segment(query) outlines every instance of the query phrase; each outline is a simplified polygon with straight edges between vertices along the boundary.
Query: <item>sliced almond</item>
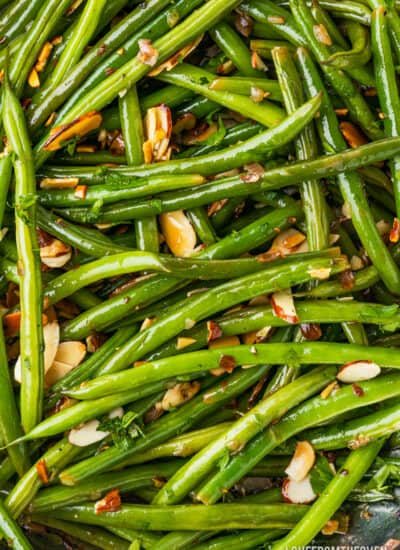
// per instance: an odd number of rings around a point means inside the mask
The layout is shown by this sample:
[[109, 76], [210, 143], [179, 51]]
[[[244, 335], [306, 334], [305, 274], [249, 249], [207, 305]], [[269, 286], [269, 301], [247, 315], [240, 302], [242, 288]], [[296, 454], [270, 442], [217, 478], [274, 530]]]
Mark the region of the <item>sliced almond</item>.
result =
[[288, 323], [295, 324], [299, 322], [291, 290], [287, 288], [287, 290], [274, 293], [271, 297], [271, 302], [274, 314], [278, 317], [288, 322]]
[[45, 383], [46, 387], [50, 387], [63, 378], [74, 368], [72, 365], [55, 360], [50, 368], [45, 375]]
[[40, 183], [40, 189], [66, 189], [75, 188], [79, 183], [79, 178], [43, 178]]
[[351, 384], [357, 382], [374, 378], [380, 374], [381, 368], [377, 364], [372, 361], [366, 360], [360, 360], [347, 363], [340, 368], [336, 378], [342, 382]]
[[146, 140], [143, 145], [143, 150], [145, 154], [145, 159], [147, 163], [152, 162], [157, 162], [165, 160], [169, 160], [172, 150], [170, 146], [170, 142], [172, 131], [172, 117], [170, 108], [162, 103], [161, 105], [148, 109], [145, 118], [144, 122], [146, 133]]
[[327, 46], [331, 46], [332, 44], [332, 40], [326, 28], [323, 24], [315, 24], [313, 27], [313, 32], [316, 39], [321, 43]]
[[52, 239], [49, 244], [40, 247], [40, 257], [42, 262], [46, 265], [51, 268], [60, 268], [64, 266], [71, 259], [72, 253], [70, 246], [57, 239]]
[[[43, 328], [44, 350], [44, 369], [45, 373], [50, 369], [53, 363], [58, 349], [60, 337], [60, 328], [58, 322], [55, 320], [46, 324]], [[15, 380], [20, 383], [22, 378], [20, 357], [15, 364], [14, 376]]]
[[329, 279], [331, 272], [331, 268], [315, 268], [317, 269], [312, 269], [308, 271], [308, 273], [311, 277], [315, 279], [322, 280]]
[[182, 60], [195, 50], [202, 40], [204, 35], [202, 34], [195, 38], [192, 42], [187, 44], [166, 61], [162, 63], [156, 68], [152, 70], [148, 75], [152, 77], [156, 76], [165, 70], [169, 71], [182, 62]]
[[299, 248], [306, 240], [306, 236], [295, 228], [290, 228], [286, 230], [279, 233], [274, 239], [269, 250], [265, 253], [274, 255], [283, 256], [299, 252]]
[[180, 350], [185, 348], [195, 343], [196, 341], [195, 339], [188, 337], [178, 337], [176, 347], [177, 350]]
[[172, 212], [164, 213], [159, 216], [160, 223], [163, 235], [169, 248], [174, 255], [178, 257], [187, 257], [192, 255], [196, 247], [197, 237], [190, 221], [182, 210]]
[[348, 121], [344, 121], [340, 123], [341, 133], [350, 147], [355, 148], [367, 144], [368, 140], [365, 135], [361, 132], [359, 128], [352, 123]]
[[97, 420], [92, 420], [87, 422], [81, 427], [72, 429], [69, 433], [68, 438], [69, 442], [73, 445], [80, 447], [84, 447], [100, 441], [109, 435], [109, 432], [104, 432], [96, 429], [101, 423]]
[[224, 336], [226, 337], [222, 337], [210, 342], [208, 346], [209, 349], [215, 349], [219, 348], [235, 346], [239, 346], [240, 344], [240, 340], [238, 336]]
[[95, 514], [98, 515], [107, 512], [115, 512], [121, 509], [121, 500], [120, 495], [118, 489], [113, 489], [106, 494], [103, 499], [99, 500], [95, 504], [94, 508], [95, 510]]
[[40, 81], [38, 73], [36, 69], [37, 68], [32, 68], [32, 69], [29, 74], [28, 79], [28, 83], [31, 88], [39, 88], [40, 86]]
[[295, 504], [306, 504], [311, 502], [317, 498], [317, 496], [313, 490], [309, 476], [300, 481], [296, 481], [292, 479], [285, 479], [282, 485], [282, 493], [283, 499], [287, 502]]
[[161, 402], [161, 406], [163, 410], [167, 411], [173, 408], [175, 408], [183, 404], [188, 401], [197, 394], [201, 387], [200, 383], [197, 380], [192, 382], [188, 382], [176, 384], [174, 387], [169, 389], [165, 394]]
[[390, 233], [391, 229], [391, 227], [389, 223], [383, 219], [381, 220], [380, 220], [375, 224], [379, 234], [382, 236], [384, 236]]
[[86, 353], [86, 345], [79, 341], [67, 341], [60, 343], [54, 360], [72, 365], [74, 367], [78, 366], [82, 362], [85, 357]]
[[313, 466], [315, 461], [315, 453], [314, 449], [311, 444], [307, 441], [301, 441], [297, 443], [295, 451], [290, 463], [285, 471], [289, 478], [298, 482], [306, 478], [306, 477]]
[[46, 151], [56, 151], [62, 148], [63, 143], [75, 137], [84, 135], [100, 127], [102, 120], [102, 114], [96, 111], [93, 111], [81, 116], [67, 124], [55, 127], [50, 132], [50, 136], [42, 147]]

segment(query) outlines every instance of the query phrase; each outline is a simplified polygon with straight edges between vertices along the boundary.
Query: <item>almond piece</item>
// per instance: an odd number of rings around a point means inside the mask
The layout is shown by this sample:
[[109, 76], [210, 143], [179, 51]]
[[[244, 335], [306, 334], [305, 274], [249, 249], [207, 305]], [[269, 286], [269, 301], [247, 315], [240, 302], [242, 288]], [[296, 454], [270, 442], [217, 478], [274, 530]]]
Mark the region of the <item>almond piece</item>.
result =
[[81, 427], [72, 429], [69, 433], [68, 438], [69, 441], [72, 445], [80, 447], [84, 447], [100, 441], [109, 435], [109, 432], [104, 432], [96, 429], [101, 423], [97, 420], [91, 420], [82, 425]]
[[172, 212], [164, 213], [159, 216], [160, 223], [163, 235], [169, 248], [174, 255], [178, 257], [188, 257], [192, 255], [196, 246], [197, 238], [196, 234], [188, 218], [182, 210]]
[[271, 302], [274, 314], [278, 317], [288, 322], [288, 323], [295, 324], [299, 322], [299, 319], [297, 315], [293, 298], [291, 290], [287, 288], [287, 290], [274, 293], [271, 297]]
[[191, 345], [196, 342], [196, 339], [195, 339], [188, 337], [178, 337], [176, 347], [177, 350], [180, 350], [185, 348]]
[[347, 363], [340, 368], [337, 375], [337, 379], [344, 383], [348, 383], [350, 384], [374, 378], [380, 374], [381, 368], [377, 364], [372, 361], [366, 360], [360, 360]]
[[309, 472], [313, 466], [315, 461], [315, 452], [311, 444], [307, 441], [301, 441], [297, 443], [295, 451], [290, 463], [285, 471], [289, 478], [298, 482], [306, 478]]
[[56, 151], [62, 148], [64, 142], [68, 141], [68, 140], [78, 136], [82, 136], [100, 127], [102, 120], [102, 114], [96, 111], [91, 111], [86, 114], [81, 116], [67, 124], [55, 127], [50, 132], [50, 136], [42, 147], [46, 151]]
[[179, 406], [190, 400], [193, 396], [197, 394], [201, 387], [200, 383], [197, 380], [192, 382], [178, 383], [174, 387], [169, 389], [164, 395], [161, 404], [162, 409], [166, 411]]
[[292, 479], [285, 479], [282, 485], [282, 493], [283, 499], [287, 502], [295, 504], [306, 504], [311, 502], [316, 499], [317, 496], [313, 490], [309, 476], [300, 481], [296, 481]]
[[[58, 322], [55, 320], [46, 324], [43, 328], [43, 336], [45, 349], [44, 350], [44, 368], [45, 374], [50, 369], [53, 363], [58, 349], [60, 337], [60, 328]], [[20, 357], [19, 357], [15, 365], [14, 376], [15, 380], [20, 383], [22, 378]]]

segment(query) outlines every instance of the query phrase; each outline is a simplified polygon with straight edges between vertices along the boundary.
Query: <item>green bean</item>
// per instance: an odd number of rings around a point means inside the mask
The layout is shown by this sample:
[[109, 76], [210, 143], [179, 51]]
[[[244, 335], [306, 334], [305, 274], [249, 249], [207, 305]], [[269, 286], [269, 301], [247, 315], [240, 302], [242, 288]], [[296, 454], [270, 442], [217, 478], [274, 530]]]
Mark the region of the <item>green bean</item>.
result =
[[[231, 550], [240, 550], [253, 549], [267, 542], [272, 541], [285, 533], [279, 530], [270, 530], [266, 531], [258, 530], [254, 532], [250, 531], [244, 531], [231, 535], [224, 535], [213, 538], [211, 541], [194, 545], [192, 550], [221, 550], [228, 548]], [[158, 550], [162, 550], [163, 547], [160, 545], [155, 548]]]
[[[212, 507], [193, 505], [184, 505], [169, 507], [151, 505], [144, 506], [127, 504], [118, 511], [111, 514], [96, 515], [91, 505], [72, 506], [59, 509], [53, 512], [54, 517], [76, 522], [78, 517], [80, 521], [96, 525], [141, 528], [152, 530], [207, 530], [265, 528], [289, 528], [298, 521], [305, 513], [308, 507], [304, 505], [282, 504], [268, 504], [264, 505], [252, 504], [232, 504], [216, 505]], [[228, 515], [224, 513], [228, 506]]]
[[42, 304], [40, 267], [36, 229], [36, 211], [34, 198], [36, 186], [34, 168], [30, 143], [21, 106], [6, 80], [4, 98], [3, 121], [9, 145], [13, 154], [13, 162], [16, 184], [15, 190], [16, 232], [20, 278], [20, 296], [21, 318], [20, 355], [22, 379], [21, 388], [21, 420], [24, 430], [28, 431], [40, 421], [42, 415], [43, 395], [43, 356], [41, 352], [43, 343], [42, 322]]
[[348, 44], [340, 31], [325, 9], [318, 3], [311, 3], [311, 12], [313, 17], [318, 24], [324, 26], [333, 43], [332, 46], [336, 47], [340, 47], [346, 50], [348, 49]]
[[66, 80], [50, 93], [47, 92], [38, 94], [28, 110], [28, 123], [32, 132], [37, 131], [39, 128], [48, 118], [90, 74], [96, 66], [101, 63], [105, 55], [119, 48], [130, 36], [133, 30], [139, 29], [164, 8], [168, 4], [168, 0], [150, 0], [144, 8], [139, 6], [129, 14], [117, 25], [108, 32], [105, 37], [102, 37], [88, 53], [83, 58], [73, 70]]
[[33, 547], [26, 538], [21, 529], [18, 525], [10, 516], [6, 508], [2, 502], [0, 502], [0, 531], [3, 536], [7, 539], [7, 544], [16, 550], [33, 550]]
[[318, 428], [303, 432], [306, 437], [310, 436], [310, 440], [315, 448], [330, 450], [347, 447], [353, 449], [381, 437], [386, 437], [398, 430], [400, 419], [400, 411], [398, 405], [383, 407], [377, 412], [344, 422], [337, 424], [333, 430], [331, 426], [325, 426], [323, 431]]
[[283, 550], [289, 546], [304, 545], [308, 544], [339, 507], [367, 471], [375, 459], [381, 449], [383, 444], [383, 440], [379, 440], [363, 448], [353, 451], [349, 456], [343, 466], [324, 490], [316, 501], [291, 532], [282, 539], [273, 545], [273, 550]]
[[[329, 247], [329, 231], [326, 201], [320, 183], [316, 180], [310, 180], [302, 183], [300, 188], [307, 231], [308, 245], [311, 251]], [[300, 79], [289, 51], [284, 48], [273, 48], [272, 55], [284, 98], [284, 102], [288, 113], [293, 112], [298, 106], [304, 102], [304, 96]], [[295, 145], [297, 156], [300, 160], [306, 160], [315, 157], [317, 153], [315, 134], [313, 126], [309, 124], [295, 141]]]
[[210, 83], [210, 89], [220, 91], [226, 90], [227, 91], [242, 95], [251, 95], [252, 88], [260, 89], [264, 91], [269, 99], [277, 101], [282, 101], [282, 93], [278, 82], [277, 81], [264, 78], [250, 78], [238, 76], [231, 76], [229, 77], [217, 77]]
[[[198, 206], [225, 198], [244, 196], [266, 190], [277, 189], [292, 184], [300, 183], [307, 178], [319, 178], [340, 174], [345, 170], [351, 170], [356, 169], [364, 163], [371, 163], [394, 156], [399, 150], [400, 138], [387, 138], [360, 147], [335, 154], [320, 157], [314, 160], [297, 162], [271, 169], [264, 173], [258, 182], [248, 184], [239, 176], [226, 178], [188, 190], [162, 194], [154, 200], [131, 203], [126, 202], [103, 208], [100, 214], [95, 216], [83, 208], [68, 208], [61, 212], [75, 221], [87, 223], [88, 221], [101, 223], [120, 222], [167, 211], [173, 211], [181, 208]], [[178, 173], [186, 172], [180, 161], [170, 161], [170, 171], [174, 172], [174, 164]], [[74, 166], [74, 171], [68, 170], [67, 174], [83, 174], [91, 179], [99, 178], [87, 170], [78, 172]], [[51, 174], [58, 174], [56, 166], [46, 170]], [[197, 157], [196, 161], [186, 161], [191, 164], [198, 161], [204, 157]], [[136, 175], [124, 172], [127, 176]], [[229, 153], [236, 147], [230, 147]], [[161, 170], [159, 165], [156, 169]], [[246, 145], [251, 141], [247, 140]]]
[[161, 537], [159, 535], [148, 531], [136, 531], [132, 529], [126, 528], [109, 527], [106, 528], [110, 532], [128, 541], [133, 542], [140, 541], [141, 545], [145, 550], [152, 549], [155, 544], [156, 544]]
[[[238, 4], [238, 0], [211, 0], [207, 4], [202, 6], [192, 13], [181, 23], [153, 43], [158, 53], [158, 63], [162, 63], [181, 48], [200, 34], [207, 28], [218, 22], [227, 13]], [[135, 57], [123, 65], [79, 100], [62, 119], [58, 120], [57, 124], [67, 124], [83, 114], [93, 110], [100, 110], [110, 103], [118, 93], [134, 84], [149, 72], [151, 67], [141, 62], [139, 58]], [[48, 138], [47, 134], [35, 148], [37, 167], [50, 155], [42, 150], [43, 145]]]
[[260, 71], [252, 67], [251, 60], [251, 55], [245, 43], [228, 23], [222, 21], [212, 28], [209, 32], [213, 40], [232, 62], [241, 74], [250, 77], [260, 77], [261, 75]]
[[371, 51], [369, 31], [362, 25], [350, 21], [346, 23], [346, 27], [349, 37], [352, 42], [352, 47], [350, 50], [337, 52], [332, 55], [323, 63], [341, 69], [352, 68], [362, 66], [369, 62], [371, 58]]
[[[350, 0], [321, 0], [319, 3], [321, 7], [331, 12], [334, 17], [339, 18], [343, 18], [347, 20], [355, 21], [364, 25], [370, 25], [371, 15], [371, 11], [364, 3], [354, 2]], [[282, 1], [278, 4], [287, 7], [290, 3], [286, 0]], [[309, 0], [306, 5], [311, 5], [311, 0]]]
[[[14, 486], [5, 501], [6, 508], [12, 517], [18, 517], [35, 496], [43, 484], [43, 481], [40, 476], [36, 467], [39, 461], [37, 461]], [[82, 448], [72, 446], [66, 439], [62, 439], [47, 450], [40, 459], [44, 461], [45, 467], [50, 479], [56, 477], [58, 472], [77, 457]]]
[[283, 122], [284, 117], [284, 112], [280, 107], [273, 103], [267, 101], [257, 104], [250, 98], [224, 90], [216, 90], [210, 87], [214, 79], [214, 75], [198, 67], [184, 63], [181, 64], [167, 72], [163, 72], [156, 77], [162, 81], [167, 83], [179, 85], [200, 94], [217, 103], [227, 108], [238, 111], [245, 116], [262, 124], [268, 127], [273, 127]]
[[223, 490], [230, 487], [265, 456], [290, 437], [309, 427], [317, 425], [346, 411], [352, 410], [388, 399], [394, 396], [394, 388], [390, 387], [393, 382], [390, 374], [365, 382], [359, 382], [360, 386], [364, 392], [363, 398], [356, 396], [351, 386], [344, 386], [328, 399], [324, 399], [319, 396], [309, 400], [300, 405], [276, 424], [270, 427], [251, 441], [244, 450], [234, 456], [223, 472], [218, 473], [197, 492], [197, 499], [204, 503], [210, 504], [217, 501], [221, 496]]
[[50, 77], [46, 83], [48, 89], [56, 87], [70, 71], [79, 60], [86, 46], [91, 40], [95, 32], [104, 8], [106, 0], [89, 0], [86, 4], [74, 31], [69, 38], [65, 48], [58, 60], [56, 65]]
[[225, 452], [234, 453], [243, 446], [274, 419], [280, 417], [297, 404], [324, 387], [327, 383], [335, 377], [336, 368], [332, 367], [331, 369], [322, 368], [314, 370], [310, 373], [301, 377], [272, 395], [265, 398], [237, 421], [225, 433], [203, 449], [176, 472], [172, 477], [160, 490], [154, 500], [153, 504], [177, 504], [212, 471], [217, 461]]
[[42, 5], [26, 38], [12, 60], [9, 74], [11, 83], [12, 83], [16, 94], [19, 98], [22, 93], [25, 82], [29, 72], [41, 48], [49, 35], [50, 35], [58, 21], [66, 10], [70, 2], [69, 0], [46, 0]]
[[[19, 414], [16, 404], [9, 372], [3, 329], [2, 325], [0, 328], [0, 376], [2, 391], [0, 403], [0, 437], [3, 445], [7, 445], [17, 438], [22, 436]], [[12, 464], [17, 472], [21, 476], [29, 467], [29, 458], [26, 447], [22, 445], [8, 447], [7, 451]]]
[[[382, 245], [382, 240], [377, 230], [364, 192], [362, 179], [354, 172], [344, 172], [338, 175], [338, 183], [344, 200], [349, 206], [351, 212], [352, 222], [363, 245], [367, 251], [370, 258], [389, 290], [395, 293], [400, 292], [400, 273], [387, 248]], [[323, 101], [323, 108], [317, 126], [318, 130], [321, 134], [325, 150], [343, 150], [345, 145], [338, 126], [336, 117], [326, 92]], [[299, 49], [297, 54], [301, 71], [305, 79], [308, 92], [312, 94], [316, 86], [320, 91], [323, 86], [312, 62], [305, 50]]]
[[217, 240], [217, 236], [213, 226], [209, 219], [207, 214], [204, 208], [202, 206], [192, 209], [187, 212], [190, 220], [200, 241], [207, 246], [214, 244]]
[[74, 537], [81, 541], [86, 542], [98, 548], [106, 550], [130, 550], [130, 545], [122, 539], [120, 537], [112, 535], [105, 530], [99, 528], [82, 525], [77, 525], [73, 523], [60, 520], [40, 514], [35, 514], [31, 517], [33, 522], [55, 529]]
[[[347, 346], [337, 343], [331, 343], [313, 342], [315, 343], [257, 344], [253, 350], [251, 346], [232, 346], [215, 350], [200, 351], [162, 359], [145, 364], [140, 369], [132, 368], [119, 373], [101, 376], [74, 389], [67, 392], [69, 396], [79, 399], [93, 399], [136, 387], [140, 387], [147, 382], [151, 382], [176, 375], [182, 375], [187, 373], [200, 372], [218, 368], [221, 358], [221, 354], [232, 356], [238, 365], [261, 364], [269, 361], [273, 364], [285, 364], [289, 357], [295, 357], [296, 365], [315, 363], [328, 364], [337, 364], [364, 359], [374, 360], [385, 367], [400, 368], [400, 364], [396, 359], [395, 354], [390, 354], [390, 350], [375, 347], [366, 349], [362, 346]], [[330, 352], [336, 355], [327, 356]]]
[[[374, 59], [375, 76], [380, 106], [385, 115], [384, 122], [385, 134], [393, 136], [399, 135], [400, 129], [400, 102], [396, 76], [393, 60], [391, 55], [390, 42], [388, 31], [388, 26], [385, 13], [385, 8], [382, 6], [373, 11], [372, 15], [371, 28], [372, 44]], [[393, 189], [396, 203], [397, 216], [400, 216], [400, 157], [396, 156], [391, 162], [391, 172]]]
[[[297, 292], [295, 295], [299, 297], [305, 296], [312, 297], [325, 298], [349, 295], [349, 289], [344, 288], [340, 282], [341, 281], [329, 281], [327, 282], [323, 282], [318, 286], [305, 291]], [[380, 280], [378, 272], [374, 266], [370, 266], [359, 271], [354, 274], [354, 284], [351, 289], [352, 292], [363, 290], [375, 284]]]
[[111, 447], [95, 457], [87, 459], [63, 471], [60, 475], [61, 482], [66, 485], [75, 485], [90, 476], [100, 472], [106, 471], [115, 466], [123, 464], [140, 455], [147, 451], [177, 435], [186, 431], [201, 420], [214, 413], [259, 380], [269, 368], [262, 365], [246, 372], [235, 372], [224, 379], [224, 383], [219, 382], [193, 398], [188, 402], [169, 414], [150, 424], [145, 432], [146, 436], [138, 440], [134, 448], [126, 450], [122, 450], [115, 447]]
[[7, 197], [12, 175], [12, 158], [10, 154], [6, 153], [0, 160], [0, 229], [3, 225], [3, 221], [4, 213], [6, 206]]
[[252, 50], [258, 53], [262, 57], [268, 59], [272, 59], [272, 51], [274, 48], [278, 48], [282, 47], [286, 48], [291, 51], [295, 51], [295, 47], [290, 43], [285, 41], [273, 40], [266, 40], [259, 39], [255, 40], [251, 40], [250, 44]]
[[[346, 74], [338, 71], [328, 66], [321, 64], [325, 77], [341, 98], [350, 112], [352, 117], [357, 121], [365, 133], [372, 139], [378, 139], [382, 137], [382, 133], [379, 123], [375, 118], [365, 100], [352, 81]], [[308, 44], [317, 60], [321, 63], [329, 57], [329, 51], [328, 47], [318, 41], [314, 35], [313, 30], [314, 21], [304, 1], [305, 0], [291, 0], [290, 5], [297, 24], [307, 38]]]
[[[119, 100], [121, 124], [122, 132], [124, 139], [127, 161], [128, 165], [134, 166], [143, 163], [143, 152], [144, 134], [142, 121], [139, 101], [136, 87], [132, 86], [125, 96]], [[157, 221], [155, 217], [150, 217], [135, 221], [135, 227], [136, 241], [138, 249], [151, 252], [158, 253], [159, 249], [159, 241]], [[148, 182], [143, 191], [151, 194], [151, 184]], [[111, 194], [115, 196], [115, 191]]]
[[49, 207], [60, 207], [80, 205], [81, 206], [92, 205], [99, 201], [105, 204], [117, 202], [121, 200], [136, 198], [141, 198], [164, 192], [183, 189], [204, 183], [204, 177], [199, 175], [180, 175], [173, 178], [164, 176], [155, 176], [151, 178], [132, 178], [126, 179], [117, 177], [114, 181], [107, 182], [103, 185], [97, 185], [89, 186], [84, 198], [78, 198], [73, 190], [43, 190], [38, 193], [39, 204]]
[[163, 536], [157, 543], [154, 547], [154, 550], [167, 550], [174, 547], [174, 550], [180, 550], [188, 547], [188, 545], [191, 547], [198, 544], [208, 540], [213, 536], [214, 532], [210, 531], [177, 531], [173, 531]]
[[89, 256], [100, 257], [107, 256], [111, 254], [120, 253], [128, 250], [125, 247], [119, 246], [114, 243], [105, 235], [96, 229], [77, 226], [58, 216], [38, 205], [37, 209], [38, 221], [39, 227], [66, 243], [80, 250]]
[[118, 472], [105, 474], [92, 480], [89, 480], [74, 487], [57, 486], [42, 490], [35, 498], [30, 505], [30, 511], [37, 513], [48, 512], [62, 506], [84, 502], [88, 500], [99, 500], [108, 491], [118, 486], [119, 493], [125, 493], [133, 490], [138, 487], [149, 486], [153, 486], [153, 479], [159, 477], [164, 478], [168, 478], [175, 473], [182, 464], [182, 460], [176, 460], [164, 463], [151, 465], [139, 466]]

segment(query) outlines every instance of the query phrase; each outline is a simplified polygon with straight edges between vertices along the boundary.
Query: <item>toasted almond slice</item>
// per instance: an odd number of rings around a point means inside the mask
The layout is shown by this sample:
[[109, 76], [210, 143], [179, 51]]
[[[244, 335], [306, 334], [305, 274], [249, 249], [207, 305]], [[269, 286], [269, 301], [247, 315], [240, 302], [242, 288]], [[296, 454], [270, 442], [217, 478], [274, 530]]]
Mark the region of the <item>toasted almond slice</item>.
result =
[[138, 59], [140, 62], [149, 66], [154, 66], [157, 62], [159, 54], [156, 48], [154, 48], [150, 39], [139, 39], [138, 42], [139, 48]]
[[390, 233], [391, 229], [391, 227], [389, 223], [383, 219], [381, 220], [380, 220], [375, 224], [379, 234], [382, 236], [386, 235], [386, 234]]
[[70, 246], [57, 239], [52, 239], [49, 244], [40, 247], [40, 257], [42, 262], [46, 265], [51, 268], [60, 268], [64, 266], [71, 258], [72, 253]]
[[107, 512], [115, 512], [121, 509], [121, 500], [120, 495], [118, 489], [113, 489], [106, 494], [103, 499], [99, 500], [95, 503], [95, 514], [98, 515]]
[[[109, 435], [109, 432], [97, 430], [97, 427], [101, 424], [96, 418], [85, 423], [79, 427], [72, 429], [69, 433], [68, 438], [70, 443], [76, 446], [82, 447], [87, 446], [102, 440]], [[122, 407], [118, 407], [112, 410], [108, 415], [110, 419], [118, 417], [122, 418], [124, 411]]]
[[148, 318], [144, 319], [144, 320], [141, 325], [139, 330], [141, 331], [145, 330], [149, 327], [156, 321], [156, 317], [152, 317], [154, 318]]
[[86, 353], [86, 345], [79, 341], [66, 341], [59, 344], [55, 358], [55, 361], [57, 361], [68, 364], [74, 367], [78, 366], [82, 362], [85, 357]]
[[358, 127], [348, 121], [344, 121], [340, 123], [340, 130], [349, 146], [353, 148], [356, 148], [369, 142], [368, 140]]
[[292, 479], [285, 479], [282, 486], [282, 493], [283, 499], [287, 502], [295, 504], [306, 504], [312, 502], [317, 496], [313, 490], [309, 476], [300, 481], [296, 481]]
[[317, 24], [313, 26], [313, 32], [316, 39], [321, 43], [327, 46], [331, 46], [332, 44], [332, 40], [326, 28], [323, 24]]
[[315, 279], [322, 280], [329, 279], [331, 272], [331, 268], [315, 268], [317, 269], [312, 269], [308, 271], [308, 273], [311, 277]]
[[295, 324], [299, 322], [292, 294], [291, 289], [290, 289], [272, 294], [271, 298], [271, 302], [274, 314], [278, 317], [290, 323]]
[[290, 228], [286, 230], [279, 233], [274, 239], [267, 253], [272, 254], [278, 253], [282, 256], [298, 252], [298, 247], [306, 241], [306, 236], [295, 228]]
[[50, 136], [42, 147], [46, 151], [56, 151], [62, 148], [63, 143], [74, 137], [86, 135], [87, 133], [100, 127], [102, 120], [102, 114], [96, 111], [92, 111], [79, 117], [67, 124], [53, 128], [50, 132]]
[[201, 387], [200, 383], [197, 380], [192, 382], [178, 383], [174, 387], [169, 389], [164, 395], [161, 404], [162, 409], [166, 411], [179, 406], [190, 400], [193, 396], [197, 394]]
[[200, 43], [203, 38], [204, 34], [202, 34], [197, 37], [191, 42], [187, 44], [166, 61], [162, 63], [156, 68], [151, 71], [148, 75], [149, 76], [153, 77], [158, 75], [165, 70], [169, 71], [182, 62], [182, 60], [195, 50], [195, 49]]
[[43, 260], [42, 259], [42, 263], [46, 265], [50, 268], [61, 268], [65, 265], [70, 261], [72, 254], [71, 250], [68, 253], [58, 256], [54, 258], [47, 258]]
[[315, 453], [314, 449], [311, 444], [307, 441], [299, 441], [296, 446], [295, 452], [292, 458], [290, 463], [285, 471], [289, 478], [294, 480], [298, 482], [306, 478], [306, 477], [313, 466], [315, 461]]
[[[59, 344], [60, 336], [60, 328], [57, 319], [46, 324], [43, 328], [43, 336], [45, 349], [44, 350], [44, 369], [45, 373], [50, 369], [52, 365], [56, 355]], [[22, 378], [20, 356], [15, 365], [14, 376], [15, 380], [20, 383]]]
[[159, 216], [162, 232], [168, 246], [174, 256], [181, 257], [187, 257], [192, 255], [196, 246], [197, 236], [188, 218], [182, 210], [172, 212], [164, 213]]
[[240, 344], [240, 340], [238, 336], [224, 336], [226, 337], [222, 337], [210, 342], [208, 346], [209, 349], [214, 349], [233, 346], [239, 346]]
[[60, 380], [70, 372], [74, 367], [70, 364], [55, 360], [50, 368], [45, 375], [45, 383], [47, 387], [50, 387]]
[[334, 381], [324, 388], [320, 394], [321, 399], [327, 399], [329, 396], [330, 395], [340, 387], [337, 381]]
[[100, 424], [98, 420], [94, 419], [85, 423], [81, 427], [72, 429], [69, 433], [68, 438], [69, 441], [72, 445], [80, 447], [84, 447], [100, 441], [109, 435], [109, 432], [105, 432], [97, 429]]
[[176, 347], [177, 350], [180, 350], [185, 348], [191, 345], [196, 342], [196, 339], [195, 339], [188, 337], [178, 337]]
[[43, 71], [46, 65], [48, 59], [54, 46], [52, 43], [47, 41], [43, 46], [39, 54], [37, 62], [35, 66], [35, 69], [39, 72]]
[[389, 239], [391, 243], [396, 243], [399, 241], [400, 237], [400, 223], [399, 219], [395, 216], [392, 227], [390, 231]]
[[360, 360], [347, 363], [340, 368], [336, 378], [342, 382], [351, 384], [357, 382], [374, 378], [380, 374], [381, 368], [377, 364], [372, 361], [366, 360]]
[[70, 178], [44, 178], [40, 183], [40, 189], [62, 189], [75, 188], [79, 183], [79, 178]]
[[31, 88], [39, 88], [40, 86], [40, 81], [38, 73], [36, 69], [37, 68], [32, 68], [32, 69], [29, 74], [28, 79], [28, 83]]
[[362, 259], [359, 256], [355, 255], [353, 257], [352, 255], [350, 262], [351, 270], [353, 271], [357, 271], [363, 269], [364, 265], [364, 263]]

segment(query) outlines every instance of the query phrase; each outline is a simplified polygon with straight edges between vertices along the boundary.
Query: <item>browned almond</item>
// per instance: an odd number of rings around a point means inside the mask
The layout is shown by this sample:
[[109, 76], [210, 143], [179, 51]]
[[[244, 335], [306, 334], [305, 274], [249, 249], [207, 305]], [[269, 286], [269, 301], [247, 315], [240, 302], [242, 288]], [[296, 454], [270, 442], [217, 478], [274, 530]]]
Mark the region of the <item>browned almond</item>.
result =
[[158, 58], [159, 54], [156, 48], [152, 44], [151, 40], [147, 39], [139, 39], [138, 43], [139, 47], [138, 60], [142, 63], [152, 67], [152, 66], [156, 65]]
[[226, 337], [221, 337], [215, 340], [210, 342], [208, 346], [209, 349], [214, 349], [233, 346], [237, 346], [240, 345], [240, 340], [238, 336], [224, 336]]
[[197, 340], [189, 337], [178, 337], [177, 340], [176, 349], [179, 350], [183, 349], [195, 343], [196, 341]]
[[81, 116], [67, 124], [53, 128], [50, 132], [50, 136], [42, 147], [46, 151], [56, 151], [62, 148], [62, 144], [70, 139], [78, 136], [82, 136], [100, 127], [102, 120], [102, 115], [96, 111], [93, 111]]
[[389, 235], [389, 239], [391, 243], [396, 243], [399, 241], [400, 237], [400, 222], [398, 218], [396, 218], [398, 217], [394, 218], [393, 224]]
[[96, 502], [95, 503], [95, 514], [101, 514], [107, 512], [115, 512], [121, 509], [121, 500], [120, 495], [118, 489], [113, 489], [104, 496], [104, 498]]
[[282, 485], [282, 493], [283, 499], [287, 502], [295, 504], [306, 504], [311, 502], [317, 498], [317, 495], [314, 493], [309, 476], [306, 477], [306, 478], [300, 481], [296, 481], [292, 479], [285, 479]]
[[345, 383], [350, 383], [350, 384], [374, 378], [380, 374], [381, 368], [375, 362], [367, 360], [360, 360], [347, 363], [340, 368], [337, 375], [337, 379]]
[[169, 71], [182, 62], [182, 60], [195, 50], [202, 40], [204, 35], [202, 34], [195, 39], [189, 43], [177, 52], [165, 62], [160, 64], [157, 68], [150, 71], [149, 76], [153, 77], [156, 76], [165, 70]]
[[356, 148], [369, 142], [364, 134], [352, 123], [347, 121], [340, 122], [340, 128], [343, 136], [350, 147]]
[[162, 409], [166, 411], [176, 407], [180, 406], [188, 401], [198, 393], [201, 388], [201, 384], [197, 381], [187, 382], [177, 384], [166, 392], [161, 402]]
[[317, 24], [313, 26], [313, 32], [316, 39], [321, 43], [327, 46], [331, 46], [332, 44], [332, 40], [326, 28], [323, 24]]
[[28, 78], [28, 83], [31, 88], [39, 88], [40, 86], [40, 81], [38, 73], [35, 67], [30, 72]]
[[299, 441], [296, 446], [295, 452], [292, 458], [290, 463], [285, 471], [289, 478], [299, 482], [300, 481], [306, 478], [314, 464], [315, 460], [315, 453], [314, 449], [311, 444], [307, 441]]
[[79, 178], [74, 178], [67, 177], [65, 178], [45, 178], [41, 180], [40, 185], [40, 189], [68, 189], [75, 188], [79, 183]]
[[164, 213], [159, 216], [162, 233], [169, 248], [174, 255], [178, 257], [187, 257], [193, 254], [196, 246], [197, 237], [192, 225], [188, 218], [182, 210], [172, 212]]
[[218, 324], [216, 322], [212, 321], [208, 321], [207, 324], [207, 342], [209, 343], [217, 339], [221, 338], [222, 334], [222, 330]]
[[287, 290], [278, 292], [271, 295], [271, 302], [274, 314], [278, 317], [288, 322], [288, 323], [295, 324], [299, 322], [299, 319], [297, 315], [291, 290], [287, 288]]
[[304, 338], [308, 340], [314, 341], [320, 339], [322, 335], [322, 331], [320, 325], [316, 323], [302, 323], [300, 326], [301, 332]]

